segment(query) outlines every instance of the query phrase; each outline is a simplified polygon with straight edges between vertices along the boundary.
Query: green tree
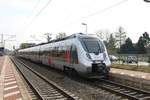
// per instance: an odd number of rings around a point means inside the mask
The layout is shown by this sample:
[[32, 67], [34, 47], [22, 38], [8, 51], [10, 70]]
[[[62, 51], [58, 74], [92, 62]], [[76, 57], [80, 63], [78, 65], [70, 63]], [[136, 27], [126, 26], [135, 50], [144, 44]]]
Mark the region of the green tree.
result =
[[107, 44], [107, 48], [108, 52], [112, 54], [112, 53], [116, 53], [116, 40], [113, 35], [112, 33], [109, 38], [109, 40]]
[[148, 33], [146, 32], [144, 32], [143, 35], [143, 42], [145, 47], [148, 48], [150, 45], [150, 38]]
[[20, 45], [20, 49], [27, 48], [27, 47], [26, 43], [21, 43]]
[[60, 32], [62, 33], [58, 33], [56, 36], [56, 39], [61, 39], [67, 36], [65, 32]]
[[146, 53], [145, 42], [145, 41], [142, 36], [141, 36], [138, 41], [137, 46], [136, 44], [137, 53], [142, 53], [140, 54], [145, 53]]
[[150, 48], [150, 38], [148, 32], [144, 32], [142, 35], [142, 37], [141, 35], [136, 46], [137, 50], [137, 53], [147, 53], [149, 48]]
[[33, 43], [21, 43], [19, 47], [21, 48], [19, 49], [22, 49], [34, 46], [37, 44]]
[[121, 45], [120, 52], [121, 53], [128, 53], [126, 54], [136, 53], [134, 51], [134, 47], [131, 39], [128, 37], [125, 42], [125, 44]]

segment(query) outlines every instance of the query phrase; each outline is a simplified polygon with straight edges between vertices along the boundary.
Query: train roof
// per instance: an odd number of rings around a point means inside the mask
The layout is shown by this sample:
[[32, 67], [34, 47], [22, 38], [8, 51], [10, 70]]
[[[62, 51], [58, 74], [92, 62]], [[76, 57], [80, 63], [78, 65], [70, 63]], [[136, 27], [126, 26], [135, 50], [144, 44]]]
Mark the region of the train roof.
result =
[[[79, 37], [92, 37], [90, 36], [95, 37], [95, 35], [94, 34], [90, 34], [80, 33], [75, 33], [77, 34], [73, 34], [69, 36], [59, 39], [52, 40], [48, 42], [44, 43], [41, 43], [30, 47], [26, 47], [29, 48], [34, 47], [46, 44], [57, 42], [65, 40], [74, 38]], [[26, 49], [25, 47], [24, 49]]]
[[51, 43], [65, 40], [74, 38], [79, 37], [92, 37], [90, 36], [95, 37], [94, 34], [89, 34], [81, 33], [77, 33], [72, 35], [59, 39], [56, 39], [46, 43], [39, 44], [39, 45]]

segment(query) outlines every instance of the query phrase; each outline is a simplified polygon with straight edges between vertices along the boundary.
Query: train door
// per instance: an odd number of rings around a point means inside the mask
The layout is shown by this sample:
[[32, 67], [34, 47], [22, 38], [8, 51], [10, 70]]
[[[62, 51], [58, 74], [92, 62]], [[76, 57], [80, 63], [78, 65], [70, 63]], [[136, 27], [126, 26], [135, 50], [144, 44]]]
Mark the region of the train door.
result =
[[77, 49], [75, 45], [71, 45], [70, 52], [70, 63], [73, 64], [78, 64], [78, 60]]

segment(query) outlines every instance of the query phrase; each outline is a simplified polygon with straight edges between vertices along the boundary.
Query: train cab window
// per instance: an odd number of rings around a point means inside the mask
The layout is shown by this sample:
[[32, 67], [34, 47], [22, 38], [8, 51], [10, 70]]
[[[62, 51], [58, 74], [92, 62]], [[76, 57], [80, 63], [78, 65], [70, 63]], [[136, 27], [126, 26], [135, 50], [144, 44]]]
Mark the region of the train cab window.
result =
[[82, 38], [82, 43], [83, 47], [87, 52], [92, 53], [100, 53], [104, 52], [104, 46], [101, 41], [96, 38]]

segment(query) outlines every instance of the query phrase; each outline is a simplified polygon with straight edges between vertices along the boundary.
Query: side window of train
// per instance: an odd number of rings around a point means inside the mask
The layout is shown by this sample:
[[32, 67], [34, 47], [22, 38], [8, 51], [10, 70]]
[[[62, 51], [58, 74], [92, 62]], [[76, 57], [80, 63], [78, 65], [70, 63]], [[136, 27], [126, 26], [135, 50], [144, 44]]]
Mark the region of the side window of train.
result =
[[60, 57], [61, 55], [61, 48], [63, 47], [59, 46], [57, 52], [57, 56]]
[[59, 55], [59, 47], [56, 47], [56, 57], [60, 56]]
[[53, 47], [52, 50], [52, 56], [55, 57], [55, 47]]
[[49, 47], [48, 50], [49, 51], [48, 54], [50, 56], [52, 56], [52, 47]]
[[49, 48], [47, 46], [46, 51], [46, 56], [49, 56]]
[[54, 47], [53, 52], [53, 56], [56, 57], [57, 57], [58, 53], [57, 55], [58, 51], [58, 47]]

